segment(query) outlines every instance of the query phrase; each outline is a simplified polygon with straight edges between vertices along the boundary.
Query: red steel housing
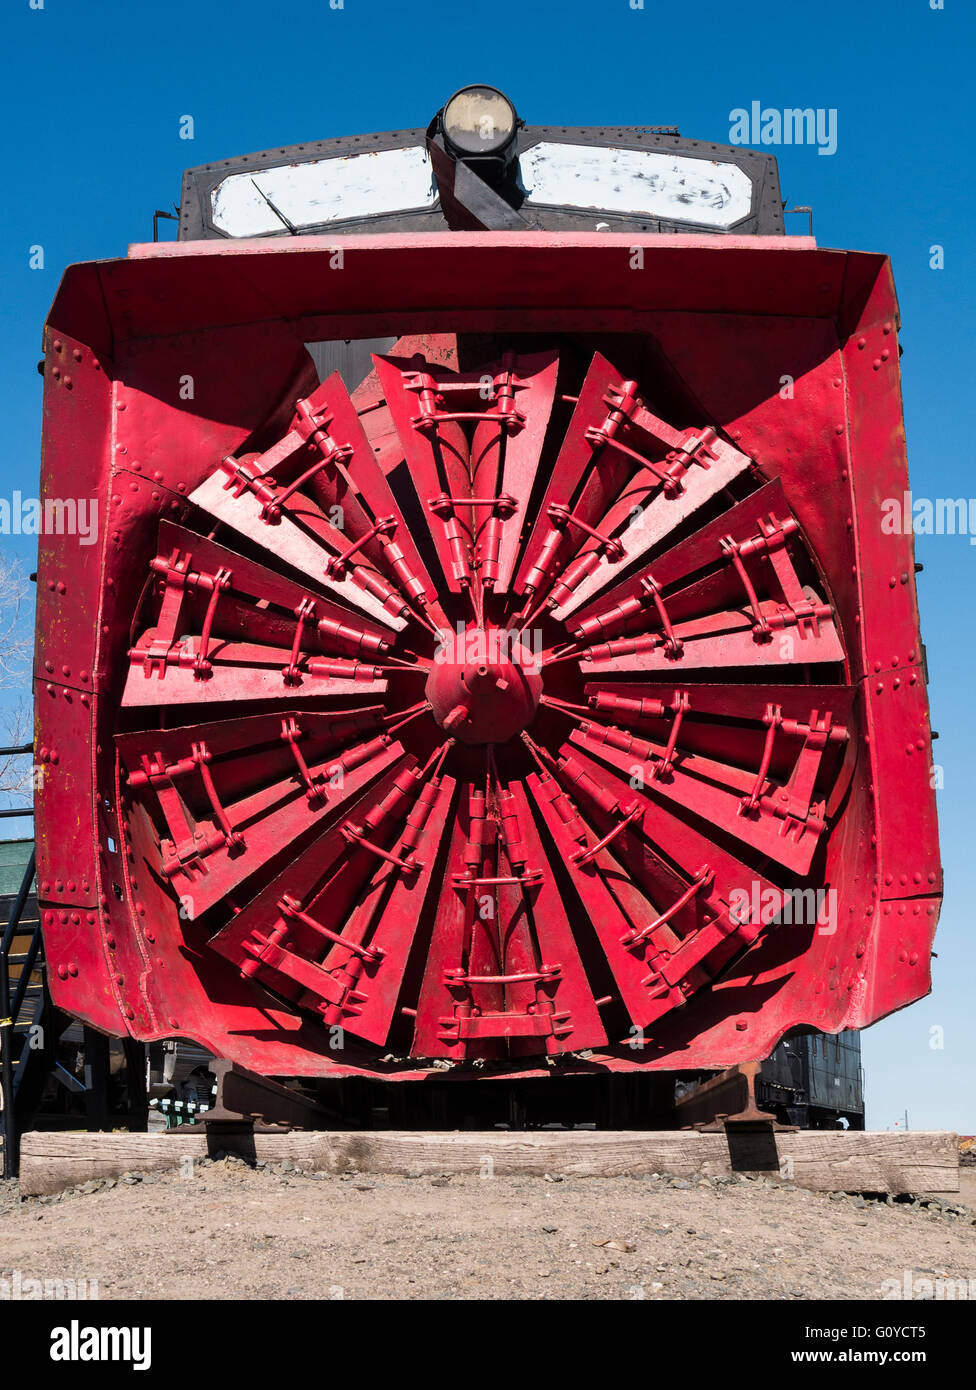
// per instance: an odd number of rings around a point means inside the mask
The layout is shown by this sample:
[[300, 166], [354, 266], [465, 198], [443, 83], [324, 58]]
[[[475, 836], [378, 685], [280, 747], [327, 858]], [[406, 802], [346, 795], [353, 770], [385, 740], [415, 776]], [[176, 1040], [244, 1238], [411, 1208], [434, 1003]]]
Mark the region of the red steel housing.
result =
[[[883, 530], [883, 503], [908, 489], [899, 381], [897, 308], [888, 259], [793, 238], [538, 232], [368, 236], [134, 246], [126, 259], [69, 268], [46, 325], [42, 497], [95, 499], [97, 543], [58, 533], [41, 537], [35, 678], [39, 900], [55, 1004], [102, 1030], [146, 1040], [183, 1035], [266, 1075], [423, 1076], [434, 1059], [524, 1073], [558, 1056], [567, 1069], [703, 1069], [766, 1056], [790, 1028], [858, 1029], [925, 994], [941, 889], [923, 648], [919, 636], [912, 535]], [[305, 343], [383, 335], [401, 339], [351, 395], [337, 374], [319, 385]]]

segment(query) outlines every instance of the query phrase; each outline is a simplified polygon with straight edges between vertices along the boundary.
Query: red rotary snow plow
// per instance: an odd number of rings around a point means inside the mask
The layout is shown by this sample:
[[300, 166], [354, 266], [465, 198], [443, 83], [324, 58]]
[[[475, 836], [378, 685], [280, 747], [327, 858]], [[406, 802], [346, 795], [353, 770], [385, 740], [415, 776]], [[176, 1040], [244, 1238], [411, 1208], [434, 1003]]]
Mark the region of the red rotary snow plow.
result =
[[[893, 284], [884, 256], [819, 249], [810, 238], [503, 231], [195, 242], [134, 248], [128, 259], [70, 268], [46, 329], [43, 497], [96, 499], [97, 545], [54, 533], [41, 542], [36, 670], [38, 891], [54, 1002], [102, 1030], [146, 1040], [181, 1035], [266, 1075], [414, 1078], [445, 1062], [524, 1074], [533, 1068], [698, 1069], [764, 1057], [791, 1028], [857, 1029], [924, 995], [941, 890], [923, 649], [920, 643], [911, 536], [882, 532], [882, 503], [907, 489]], [[398, 339], [350, 390], [336, 372], [319, 381], [305, 344], [376, 337]]]

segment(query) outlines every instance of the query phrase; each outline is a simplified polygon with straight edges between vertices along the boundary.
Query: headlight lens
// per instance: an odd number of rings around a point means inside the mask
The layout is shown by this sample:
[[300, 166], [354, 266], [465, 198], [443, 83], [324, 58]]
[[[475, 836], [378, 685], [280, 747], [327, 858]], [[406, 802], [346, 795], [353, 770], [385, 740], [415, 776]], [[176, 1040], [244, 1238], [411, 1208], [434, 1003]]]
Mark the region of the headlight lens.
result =
[[516, 133], [518, 119], [512, 102], [495, 88], [484, 85], [472, 85], [460, 89], [445, 105], [442, 117], [445, 138], [457, 153], [463, 156], [499, 154], [510, 144]]

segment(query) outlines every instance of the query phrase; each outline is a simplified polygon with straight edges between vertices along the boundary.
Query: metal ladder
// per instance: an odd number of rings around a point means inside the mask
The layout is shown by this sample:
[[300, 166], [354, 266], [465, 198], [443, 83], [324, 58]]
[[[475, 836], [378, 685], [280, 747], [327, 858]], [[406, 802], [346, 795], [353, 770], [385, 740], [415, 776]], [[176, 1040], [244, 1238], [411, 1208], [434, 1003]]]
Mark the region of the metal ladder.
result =
[[[36, 852], [32, 850], [16, 898], [12, 904], [0, 945], [0, 1081], [2, 1085], [3, 1178], [13, 1178], [17, 1171], [18, 1132], [17, 1127], [17, 1100], [32, 1053], [32, 1030], [41, 1023], [47, 999], [39, 915], [33, 920], [24, 922], [24, 912], [35, 876]], [[41, 980], [32, 982], [38, 972]]]

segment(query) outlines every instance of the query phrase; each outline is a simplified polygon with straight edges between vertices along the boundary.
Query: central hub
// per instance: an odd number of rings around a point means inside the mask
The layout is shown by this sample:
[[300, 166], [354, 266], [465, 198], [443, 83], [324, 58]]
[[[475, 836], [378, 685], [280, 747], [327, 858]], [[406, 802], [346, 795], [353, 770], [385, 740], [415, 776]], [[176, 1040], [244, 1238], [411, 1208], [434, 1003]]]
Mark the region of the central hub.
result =
[[520, 634], [504, 629], [458, 624], [456, 631], [444, 631], [425, 690], [438, 724], [453, 737], [467, 744], [503, 743], [528, 726], [535, 713], [543, 686], [538, 658], [520, 639]]

